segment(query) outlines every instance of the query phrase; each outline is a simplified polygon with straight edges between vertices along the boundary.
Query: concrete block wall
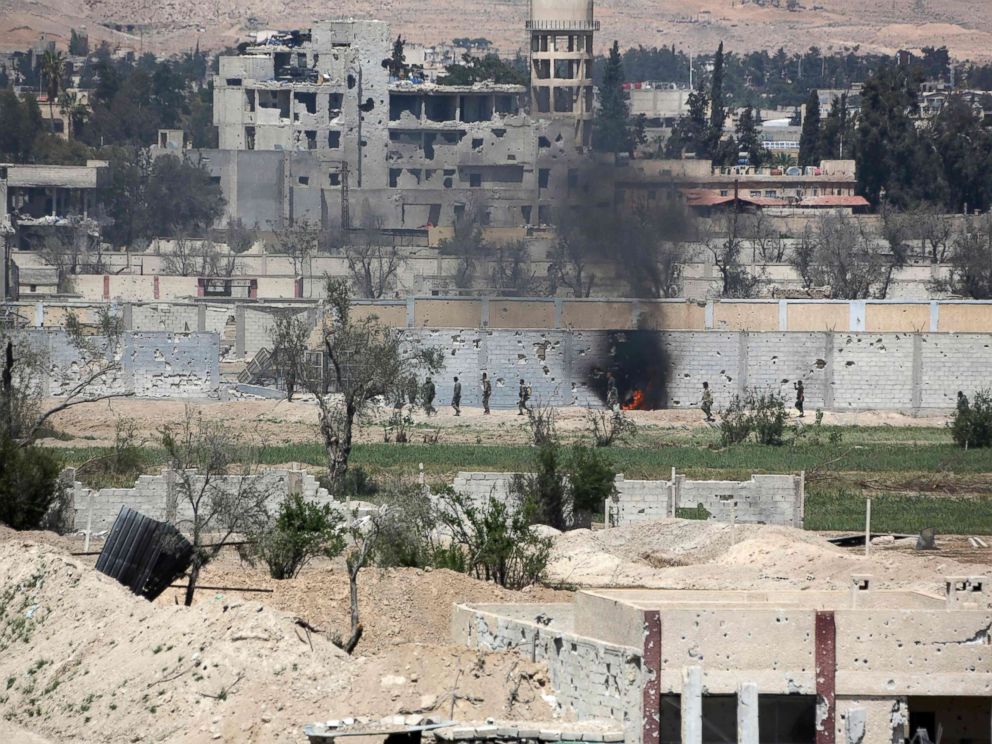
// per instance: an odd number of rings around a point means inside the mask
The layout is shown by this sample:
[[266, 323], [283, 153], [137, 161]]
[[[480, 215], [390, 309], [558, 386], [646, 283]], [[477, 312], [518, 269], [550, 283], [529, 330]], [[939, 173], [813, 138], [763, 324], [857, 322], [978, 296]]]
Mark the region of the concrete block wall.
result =
[[[623, 723], [627, 741], [640, 741], [643, 677], [640, 650], [607, 643], [561, 631], [553, 627], [546, 627], [537, 622], [507, 617], [482, 607], [455, 606], [452, 620], [453, 640], [473, 648], [489, 651], [514, 651], [537, 661], [546, 663], [556, 702], [562, 713], [574, 715], [578, 720], [609, 719]], [[535, 618], [542, 613], [542, 606], [534, 605]]]
[[164, 331], [176, 333], [188, 333], [203, 330], [199, 326], [199, 313], [197, 305], [172, 303], [158, 303], [156, 304], [137, 304], [131, 305], [131, 328], [146, 331]]
[[[101, 359], [114, 357], [120, 366], [90, 386], [88, 394], [132, 394], [139, 397], [214, 397], [219, 391], [219, 355], [217, 334], [207, 333], [181, 334], [166, 332], [124, 332], [116, 349], [107, 348], [106, 339], [91, 337], [86, 341], [96, 349], [103, 349]], [[67, 394], [73, 387], [94, 374], [104, 363], [90, 364], [88, 360], [96, 358], [88, 353], [84, 356], [64, 331], [32, 330], [23, 332], [29, 343], [44, 356], [48, 374], [44, 393], [56, 397]]]
[[[141, 475], [132, 488], [108, 488], [96, 490], [87, 488], [74, 479], [74, 471], [69, 471], [64, 475], [73, 483], [72, 496], [75, 530], [91, 529], [95, 533], [110, 530], [122, 506], [128, 506], [153, 519], [172, 522], [183, 532], [190, 527], [193, 511], [176, 484], [177, 474], [166, 469], [159, 475]], [[280, 470], [267, 470], [251, 477], [252, 487], [267, 495], [266, 507], [270, 514], [275, 512], [281, 502], [291, 493], [299, 493], [309, 500], [322, 504], [331, 504], [345, 512], [345, 505], [334, 501], [325, 489], [321, 488], [315, 478], [304, 471]], [[236, 493], [241, 484], [241, 476], [217, 478], [208, 493]], [[197, 491], [202, 485], [202, 478], [193, 478]]]
[[787, 525], [802, 528], [804, 512], [804, 490], [802, 477], [791, 475], [753, 475], [749, 481], [701, 481], [689, 480], [683, 475], [676, 475], [675, 480], [661, 481], [627, 480], [621, 474], [616, 477], [617, 497], [607, 504], [607, 524], [618, 526], [653, 521], [674, 515], [676, 509], [703, 507], [710, 513], [709, 519], [714, 521]]

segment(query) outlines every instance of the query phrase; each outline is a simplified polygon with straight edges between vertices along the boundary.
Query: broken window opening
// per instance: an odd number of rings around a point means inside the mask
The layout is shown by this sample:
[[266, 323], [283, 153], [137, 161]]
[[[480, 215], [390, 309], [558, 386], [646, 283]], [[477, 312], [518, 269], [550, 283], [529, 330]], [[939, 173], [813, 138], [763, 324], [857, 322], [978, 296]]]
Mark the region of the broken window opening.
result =
[[317, 100], [316, 93], [312, 92], [296, 92], [294, 95], [297, 104], [302, 104], [305, 108], [306, 113], [311, 114], [316, 114], [317, 110]]
[[440, 122], [454, 121], [457, 117], [457, 97], [453, 95], [430, 95], [425, 102], [425, 113], [427, 121]]
[[238, 87], [242, 85], [242, 79], [238, 78], [227, 78], [225, 82], [229, 86], [234, 87]]
[[543, 59], [533, 59], [533, 74], [536, 79], [551, 79], [551, 60]]
[[493, 118], [493, 98], [488, 95], [462, 95], [460, 98], [460, 120], [466, 123], [475, 123], [489, 121]]
[[255, 150], [255, 127], [245, 127], [245, 134], [246, 150]]
[[549, 187], [551, 170], [549, 169], [539, 169], [538, 174], [538, 186], [543, 189]]
[[441, 141], [445, 144], [459, 144], [466, 135], [465, 131], [446, 131], [441, 133]]
[[254, 90], [245, 90], [246, 97], [247, 111], [250, 113], [255, 112], [256, 108], [256, 96]]
[[328, 133], [328, 149], [340, 149], [341, 135], [339, 131], [330, 130]]
[[349, 90], [354, 88], [356, 85], [356, 78], [350, 73], [347, 77], [347, 86]]
[[298, 179], [298, 184], [302, 186], [308, 186], [309, 184], [309, 176], [299, 176]]
[[482, 149], [484, 142], [482, 138], [472, 138], [472, 149], [478, 151]]
[[523, 224], [527, 225], [531, 225], [532, 207], [533, 206], [527, 205], [520, 207]]
[[577, 66], [576, 61], [570, 60], [555, 60], [554, 69], [554, 77], [558, 79], [572, 79], [575, 75], [575, 70]]
[[398, 181], [400, 176], [402, 172], [401, 169], [389, 169], [389, 188], [396, 188], [398, 185]]
[[329, 186], [341, 186], [341, 174], [337, 172], [330, 172], [329, 175]]
[[337, 93], [331, 93], [328, 97], [328, 112], [329, 120], [332, 120], [338, 116], [340, 116], [343, 104], [343, 94]]
[[495, 112], [498, 114], [516, 114], [518, 111], [517, 101], [516, 97], [509, 95], [499, 95], [495, 97]]
[[539, 149], [547, 149], [551, 147], [551, 142], [547, 137], [543, 136], [539, 136], [538, 141], [538, 145]]
[[307, 130], [304, 132], [307, 142], [307, 150], [313, 150], [317, 148], [317, 134], [316, 130]]
[[423, 143], [424, 155], [426, 159], [433, 160], [435, 157], [434, 143], [437, 135], [433, 133], [425, 133]]
[[554, 109], [555, 113], [570, 113], [575, 111], [575, 96], [572, 89], [568, 87], [558, 87], [554, 89]]
[[390, 94], [389, 101], [390, 113], [389, 117], [391, 121], [400, 121], [404, 113], [408, 114], [419, 120], [421, 116], [423, 100], [421, 96], [416, 95], [394, 94]]
[[492, 134], [497, 138], [501, 138], [505, 136], [507, 130], [502, 128], [492, 128]]
[[477, 188], [481, 187], [482, 183], [482, 177], [480, 173], [469, 173], [469, 184], [471, 188]]

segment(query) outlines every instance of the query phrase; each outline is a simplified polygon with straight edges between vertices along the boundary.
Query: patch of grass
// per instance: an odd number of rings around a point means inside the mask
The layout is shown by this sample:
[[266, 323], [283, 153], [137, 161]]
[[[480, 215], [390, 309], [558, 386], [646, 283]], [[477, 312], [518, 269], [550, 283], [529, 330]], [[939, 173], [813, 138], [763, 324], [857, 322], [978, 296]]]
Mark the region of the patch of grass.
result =
[[[872, 494], [872, 531], [914, 534], [927, 527], [932, 527], [940, 534], [992, 534], [992, 496], [956, 497], [903, 494]], [[866, 494], [856, 491], [807, 489], [805, 513], [805, 527], [809, 530], [847, 531], [858, 532], [864, 530]]]

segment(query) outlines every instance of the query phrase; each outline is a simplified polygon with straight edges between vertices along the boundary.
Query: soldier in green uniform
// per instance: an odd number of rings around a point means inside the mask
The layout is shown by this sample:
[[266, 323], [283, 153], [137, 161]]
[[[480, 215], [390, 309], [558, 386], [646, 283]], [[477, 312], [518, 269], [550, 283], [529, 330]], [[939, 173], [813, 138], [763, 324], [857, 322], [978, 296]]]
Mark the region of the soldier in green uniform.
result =
[[712, 416], [713, 397], [707, 381], [703, 381], [703, 390], [701, 404], [701, 408], [705, 415], [705, 420], [708, 422], [712, 422], [715, 420]]
[[525, 380], [521, 378], [519, 382], [518, 397], [518, 415], [523, 415], [527, 412], [529, 412], [528, 403], [530, 396], [530, 388], [526, 385]]
[[423, 406], [426, 413], [429, 416], [437, 412], [432, 405], [436, 395], [436, 388], [430, 376], [428, 376], [425, 381], [422, 392]]
[[490, 381], [486, 372], [482, 372], [482, 400], [484, 411], [484, 415], [490, 414], [490, 400], [492, 392], [492, 386]]
[[607, 397], [606, 404], [609, 409], [615, 412], [619, 410], [619, 393], [615, 378], [612, 373], [607, 373]]
[[460, 416], [460, 407], [462, 388], [459, 378], [455, 375], [454, 380], [452, 402], [451, 404], [456, 416]]

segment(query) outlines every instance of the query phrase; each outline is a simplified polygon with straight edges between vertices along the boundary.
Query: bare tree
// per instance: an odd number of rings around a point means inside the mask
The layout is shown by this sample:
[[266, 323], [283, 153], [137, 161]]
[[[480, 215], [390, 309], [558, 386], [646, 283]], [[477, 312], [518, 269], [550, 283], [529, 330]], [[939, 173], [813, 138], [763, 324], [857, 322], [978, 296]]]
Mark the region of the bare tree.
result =
[[104, 269], [102, 262], [101, 239], [99, 226], [94, 220], [80, 217], [70, 217], [68, 227], [55, 230], [44, 239], [39, 253], [46, 263], [56, 268], [58, 274], [59, 292], [71, 291], [71, 277], [79, 274], [102, 273]]
[[297, 385], [298, 377], [307, 375], [306, 356], [311, 329], [310, 325], [298, 314], [294, 315], [284, 311], [275, 317], [273, 335], [273, 363], [277, 374], [285, 386], [287, 401], [292, 401]]
[[439, 349], [422, 347], [414, 340], [401, 338], [395, 330], [382, 324], [374, 314], [357, 319], [351, 315], [351, 300], [347, 283], [345, 279], [326, 277], [326, 303], [332, 315], [321, 324], [322, 347], [327, 361], [327, 379], [323, 381], [308, 381], [309, 391], [315, 395], [318, 404], [320, 428], [325, 447], [330, 478], [336, 481], [346, 473], [352, 448], [353, 429], [356, 419], [364, 415], [374, 399], [381, 396], [389, 402], [402, 395], [409, 375], [419, 369], [432, 374], [440, 369], [443, 357]]
[[458, 261], [455, 278], [456, 287], [464, 289], [471, 288], [475, 274], [478, 260], [488, 252], [489, 248], [484, 239], [483, 230], [487, 207], [482, 201], [475, 200], [466, 205], [463, 211], [454, 221], [452, 237], [441, 241], [439, 247], [442, 254], [456, 257]]
[[226, 242], [230, 251], [235, 254], [243, 254], [252, 248], [258, 239], [258, 231], [257, 227], [248, 227], [240, 218], [229, 220], [226, 232]]
[[765, 262], [779, 263], [784, 260], [786, 249], [785, 242], [781, 233], [777, 228], [772, 218], [761, 208], [752, 213], [744, 216], [742, 232], [745, 238], [751, 242], [755, 253]]
[[533, 296], [543, 294], [546, 288], [543, 282], [533, 269], [526, 244], [521, 240], [512, 243], [495, 246], [491, 276], [491, 285], [499, 295], [515, 297], [524, 296]]
[[937, 264], [943, 263], [949, 255], [955, 236], [954, 216], [946, 214], [944, 210], [939, 206], [931, 204], [924, 204], [917, 208], [913, 213], [916, 228], [915, 233], [920, 242], [923, 253], [930, 256], [931, 263]]
[[189, 518], [177, 519], [177, 524], [191, 535], [193, 554], [184, 602], [187, 607], [192, 604], [200, 572], [235, 535], [258, 532], [269, 519], [266, 504], [273, 492], [274, 483], [256, 472], [257, 457], [255, 451], [230, 427], [218, 422], [207, 422], [188, 405], [183, 420], [178, 426], [164, 428], [161, 432], [161, 440], [171, 468], [176, 476], [177, 500], [189, 514]]
[[947, 291], [974, 299], [992, 299], [992, 213], [979, 216], [967, 217], [963, 228], [953, 241], [953, 250], [950, 256], [950, 272], [947, 279], [937, 283], [936, 289]]
[[319, 250], [322, 232], [319, 225], [307, 220], [298, 220], [289, 225], [275, 231], [273, 247], [276, 253], [284, 255], [291, 261], [294, 277], [306, 277], [311, 275], [312, 260]]
[[355, 240], [348, 241], [343, 248], [353, 282], [359, 294], [363, 297], [374, 299], [382, 298], [394, 288], [403, 260], [394, 244], [385, 242], [383, 231], [383, 225], [381, 217], [373, 217], [365, 221]]
[[172, 250], [162, 256], [163, 267], [167, 274], [186, 277], [227, 277], [233, 275], [236, 258], [230, 251], [224, 252], [211, 239], [188, 238], [177, 234], [172, 242]]
[[906, 263], [905, 242], [897, 237], [896, 228], [889, 226], [893, 239], [888, 245], [871, 228], [868, 222], [843, 213], [829, 213], [820, 217], [806, 243], [793, 253], [792, 262], [807, 286], [829, 285], [834, 299], [853, 299], [884, 298], [887, 293], [894, 271]]
[[[0, 335], [0, 344], [3, 348], [3, 363], [0, 378], [0, 433], [18, 442], [21, 447], [32, 445], [51, 416], [77, 405], [132, 395], [114, 390], [114, 383], [121, 370], [122, 351], [121, 347], [122, 325], [120, 317], [103, 307], [98, 310], [97, 337], [88, 333], [74, 314], [68, 314], [65, 329], [69, 343], [77, 356], [73, 365], [56, 365], [48, 358], [46, 350], [22, 334]], [[43, 404], [46, 394], [58, 398], [58, 403], [47, 407]]]
[[712, 219], [704, 241], [722, 278], [721, 297], [748, 299], [754, 296], [760, 283], [760, 278], [748, 270], [742, 261], [743, 242], [742, 238], [744, 223], [743, 215], [734, 208]]

